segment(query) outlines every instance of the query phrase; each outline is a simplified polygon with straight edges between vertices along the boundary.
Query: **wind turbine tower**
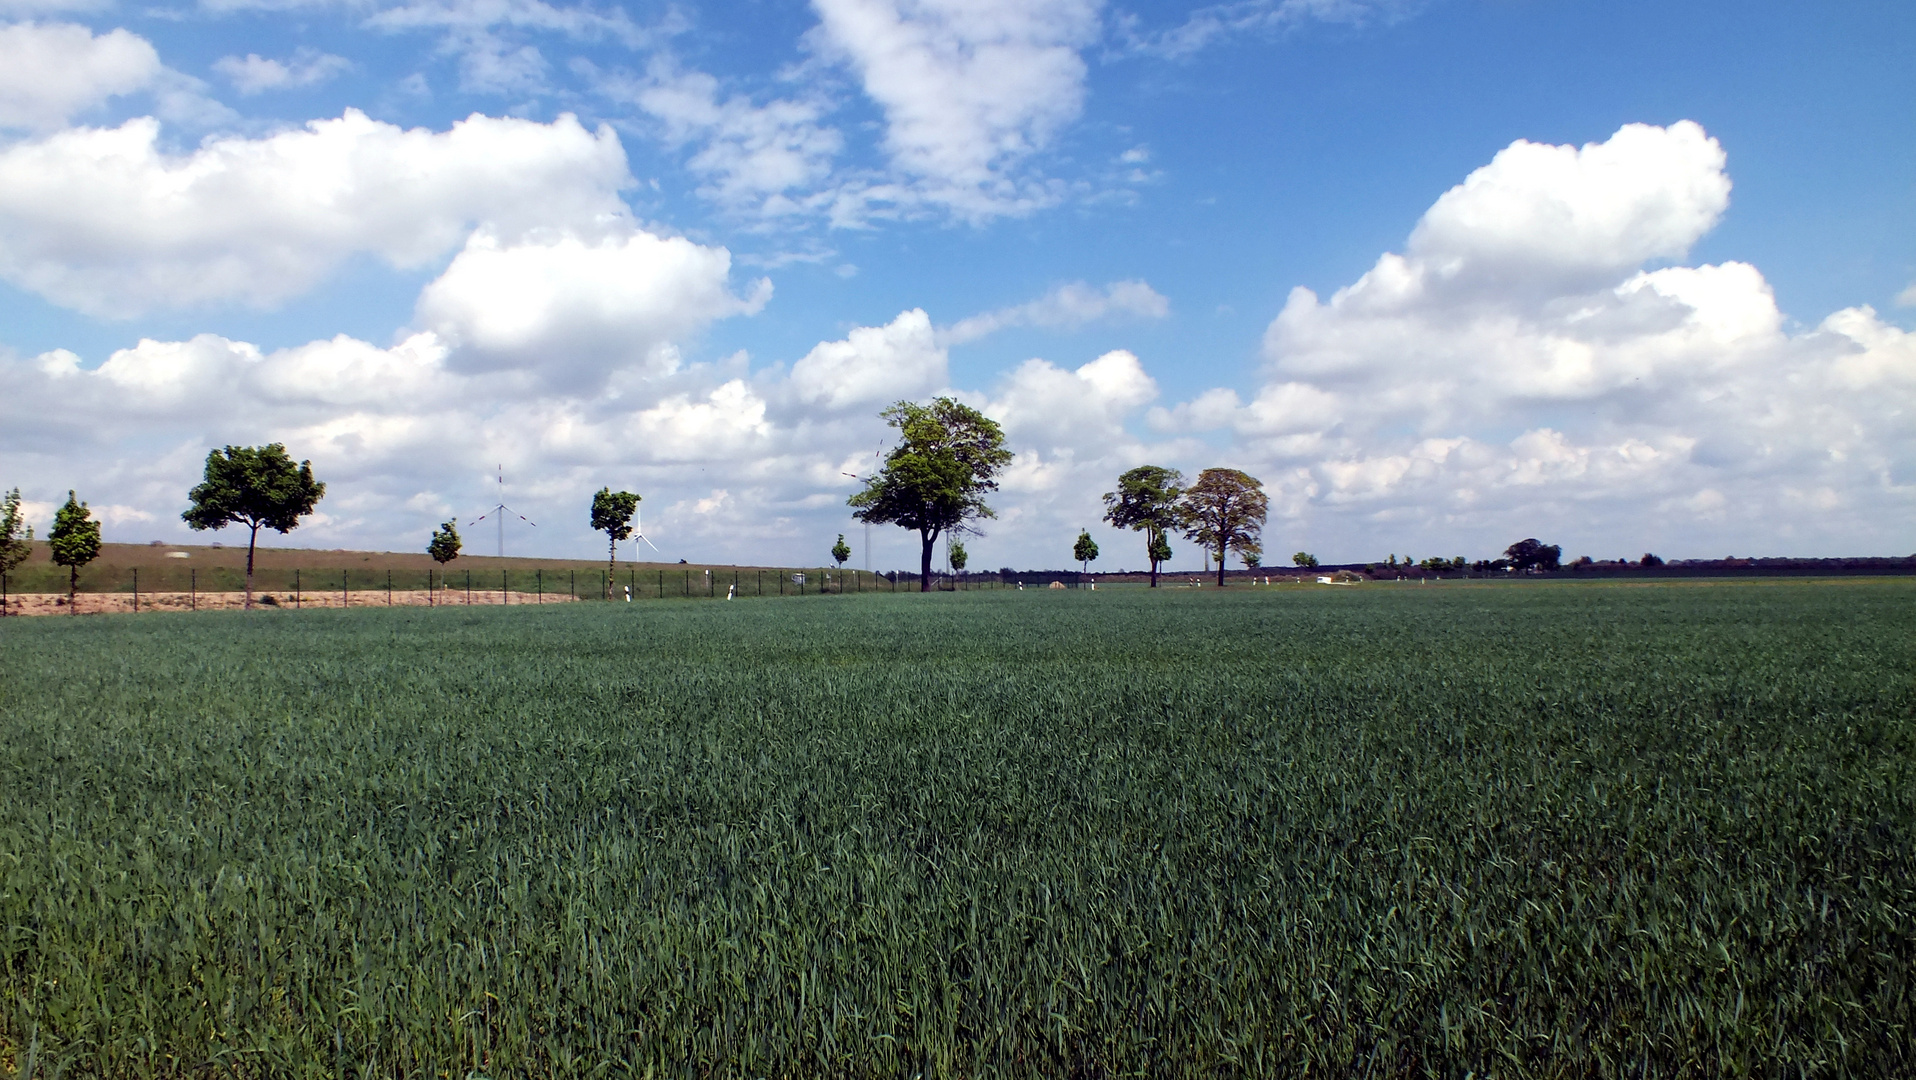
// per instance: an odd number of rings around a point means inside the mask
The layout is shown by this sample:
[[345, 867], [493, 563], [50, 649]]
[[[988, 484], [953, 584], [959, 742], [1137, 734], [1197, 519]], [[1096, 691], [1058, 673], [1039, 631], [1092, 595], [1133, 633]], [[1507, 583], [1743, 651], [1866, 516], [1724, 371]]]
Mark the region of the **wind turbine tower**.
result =
[[503, 502], [504, 487], [503, 474], [503, 464], [498, 466], [498, 487], [500, 499], [499, 503], [485, 514], [469, 523], [468, 528], [475, 527], [489, 517], [495, 519], [497, 531], [497, 555], [503, 558], [503, 530], [507, 515], [515, 516], [529, 525], [536, 528], [536, 523], [513, 510]]

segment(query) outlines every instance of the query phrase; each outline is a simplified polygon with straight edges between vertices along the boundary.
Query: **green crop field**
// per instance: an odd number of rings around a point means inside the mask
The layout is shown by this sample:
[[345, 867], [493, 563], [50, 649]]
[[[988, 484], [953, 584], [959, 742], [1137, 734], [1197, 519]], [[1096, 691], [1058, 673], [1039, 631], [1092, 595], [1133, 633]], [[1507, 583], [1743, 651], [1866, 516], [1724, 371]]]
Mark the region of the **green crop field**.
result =
[[1535, 1076], [1906, 1075], [1916, 1067], [1916, 583], [1853, 582], [1626, 586], [1512, 584], [820, 597], [726, 603], [324, 611], [5, 620], [0, 625], [0, 1071], [41, 1076]]

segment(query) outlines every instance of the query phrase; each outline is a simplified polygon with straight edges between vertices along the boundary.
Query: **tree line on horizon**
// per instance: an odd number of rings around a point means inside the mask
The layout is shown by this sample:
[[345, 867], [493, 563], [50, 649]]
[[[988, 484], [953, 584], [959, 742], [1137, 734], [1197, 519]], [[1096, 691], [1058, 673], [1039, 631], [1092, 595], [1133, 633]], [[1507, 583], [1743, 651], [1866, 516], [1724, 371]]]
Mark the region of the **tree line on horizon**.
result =
[[[920, 536], [920, 591], [931, 589], [936, 542], [945, 538], [951, 568], [963, 573], [969, 559], [962, 537], [983, 534], [978, 523], [997, 516], [985, 499], [1013, 458], [1000, 425], [982, 412], [943, 395], [926, 404], [900, 400], [879, 414], [899, 439], [875, 474], [859, 478], [864, 486], [846, 500], [856, 521], [899, 526]], [[1103, 522], [1143, 534], [1151, 587], [1158, 588], [1163, 565], [1171, 559], [1170, 535], [1177, 532], [1215, 558], [1218, 585], [1225, 585], [1227, 555], [1235, 553], [1250, 570], [1263, 564], [1262, 534], [1270, 503], [1260, 480], [1236, 468], [1206, 468], [1190, 483], [1178, 469], [1143, 464], [1120, 474], [1115, 490], [1103, 494]], [[294, 462], [280, 442], [260, 447], [227, 446], [208, 452], [202, 482], [190, 490], [182, 520], [196, 532], [239, 524], [249, 530], [246, 566], [246, 607], [252, 608], [254, 559], [259, 529], [290, 533], [325, 494], [326, 485], [314, 478], [310, 461]], [[95, 559], [101, 547], [100, 524], [71, 490], [47, 537], [54, 562], [69, 570], [69, 604], [76, 592], [78, 570]], [[603, 487], [595, 494], [588, 514], [592, 529], [608, 535], [608, 569], [616, 566], [617, 544], [630, 538], [641, 495]], [[27, 558], [32, 540], [17, 487], [0, 502], [0, 574], [9, 573]], [[1503, 558], [1469, 564], [1471, 570], [1551, 571], [1560, 568], [1561, 548], [1528, 537], [1508, 547]], [[463, 546], [455, 520], [446, 520], [432, 533], [425, 551], [442, 566], [458, 557]], [[1089, 530], [1080, 530], [1071, 554], [1083, 569], [1100, 556]], [[1467, 567], [1462, 556], [1414, 564], [1427, 571], [1460, 571]], [[852, 553], [841, 532], [829, 553], [841, 568]], [[1297, 568], [1316, 567], [1317, 557], [1301, 550], [1291, 557]], [[1661, 565], [1662, 559], [1645, 553], [1641, 566]]]

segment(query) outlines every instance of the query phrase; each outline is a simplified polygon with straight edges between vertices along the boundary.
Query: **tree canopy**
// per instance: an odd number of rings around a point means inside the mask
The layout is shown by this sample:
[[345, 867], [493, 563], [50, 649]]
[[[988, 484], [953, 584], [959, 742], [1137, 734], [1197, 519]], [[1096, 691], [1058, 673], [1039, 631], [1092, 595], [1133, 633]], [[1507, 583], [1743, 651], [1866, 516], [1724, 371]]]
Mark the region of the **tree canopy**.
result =
[[1217, 554], [1217, 585], [1225, 585], [1225, 564], [1227, 549], [1251, 559], [1261, 558], [1261, 530], [1268, 514], [1268, 500], [1258, 480], [1241, 471], [1222, 468], [1206, 469], [1183, 495], [1179, 504], [1184, 533], [1190, 539]]
[[1163, 467], [1147, 465], [1128, 470], [1120, 476], [1117, 491], [1104, 493], [1103, 501], [1107, 509], [1103, 519], [1116, 527], [1144, 532], [1150, 566], [1150, 585], [1157, 588], [1160, 566], [1172, 556], [1166, 534], [1180, 524], [1179, 503], [1185, 479], [1179, 471]]
[[20, 490], [16, 488], [6, 494], [0, 502], [0, 574], [10, 573], [27, 559], [31, 552], [32, 528], [25, 520]]
[[631, 522], [642, 496], [627, 491], [611, 492], [608, 486], [595, 494], [591, 507], [591, 523], [594, 530], [607, 533], [609, 540], [608, 574], [615, 569], [617, 543], [632, 536]]
[[918, 532], [921, 540], [921, 591], [930, 591], [933, 556], [937, 540], [942, 534], [974, 531], [972, 521], [996, 516], [983, 498], [998, 487], [996, 478], [1014, 456], [1003, 448], [1004, 436], [999, 424], [980, 412], [948, 397], [939, 397], [929, 404], [898, 402], [879, 415], [900, 433], [900, 443], [888, 453], [878, 474], [865, 480], [864, 488], [847, 499], [856, 519], [870, 523], [891, 524]]
[[852, 556], [852, 551], [846, 541], [843, 533], [837, 535], [837, 539], [830, 552], [836, 563], [841, 567]]
[[220, 530], [233, 523], [250, 528], [246, 569], [246, 608], [252, 608], [254, 557], [258, 531], [263, 526], [284, 534], [297, 527], [300, 518], [311, 513], [325, 491], [325, 484], [315, 480], [309, 461], [292, 462], [283, 444], [274, 443], [261, 447], [228, 446], [208, 452], [202, 482], [189, 492], [190, 507], [181, 517], [193, 530]]
[[1099, 550], [1095, 541], [1086, 530], [1081, 530], [1073, 549], [1073, 559], [1081, 563], [1081, 572], [1088, 567], [1088, 563], [1096, 560], [1099, 556]]
[[48, 535], [52, 561], [57, 565], [68, 567], [70, 572], [69, 611], [75, 612], [74, 603], [77, 592], [77, 570], [97, 558], [102, 544], [99, 522], [92, 519], [86, 503], [79, 501], [71, 489], [68, 500], [56, 513], [54, 524]]
[[1535, 538], [1526, 538], [1515, 543], [1506, 549], [1505, 555], [1511, 568], [1519, 572], [1538, 571], [1553, 571], [1559, 568], [1562, 549], [1557, 545], [1545, 545]]
[[434, 560], [443, 565], [458, 557], [462, 548], [462, 541], [457, 531], [455, 521], [447, 520], [432, 535], [426, 551]]

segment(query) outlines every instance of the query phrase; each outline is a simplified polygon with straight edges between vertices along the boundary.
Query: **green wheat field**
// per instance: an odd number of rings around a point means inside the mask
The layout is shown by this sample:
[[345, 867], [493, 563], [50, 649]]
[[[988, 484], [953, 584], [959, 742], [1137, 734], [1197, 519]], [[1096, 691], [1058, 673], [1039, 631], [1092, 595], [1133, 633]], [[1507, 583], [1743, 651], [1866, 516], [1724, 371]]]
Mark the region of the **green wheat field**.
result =
[[140, 1077], [1832, 1076], [1916, 1074], [1916, 582], [1473, 584], [842, 596], [708, 602], [4, 619], [0, 639], [0, 1075]]

